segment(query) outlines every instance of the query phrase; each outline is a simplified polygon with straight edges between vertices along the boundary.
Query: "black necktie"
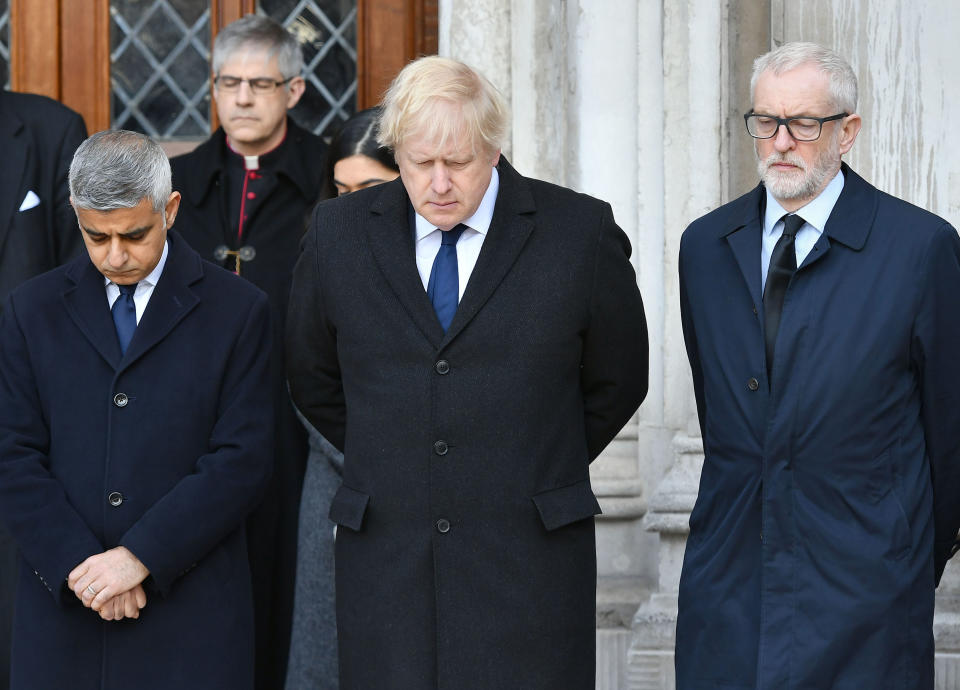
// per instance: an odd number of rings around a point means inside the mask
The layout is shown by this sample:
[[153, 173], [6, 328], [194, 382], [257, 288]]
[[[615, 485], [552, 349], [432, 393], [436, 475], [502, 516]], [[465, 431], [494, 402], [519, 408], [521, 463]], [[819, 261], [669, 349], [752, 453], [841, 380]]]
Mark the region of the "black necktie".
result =
[[790, 280], [797, 268], [796, 263], [795, 234], [805, 222], [799, 215], [788, 214], [783, 217], [784, 229], [771, 254], [763, 296], [765, 319], [765, 332], [766, 360], [768, 379], [772, 370], [775, 344], [779, 327], [783, 302]]
[[136, 309], [133, 296], [138, 284], [134, 283], [129, 285], [118, 285], [121, 293], [114, 302], [111, 311], [117, 332], [118, 340], [122, 355], [126, 351], [137, 325], [136, 316]]
[[456, 244], [467, 226], [460, 224], [448, 231], [441, 231], [442, 243], [434, 261], [428, 283], [427, 292], [433, 306], [444, 331], [448, 330], [457, 309], [459, 298], [459, 282]]

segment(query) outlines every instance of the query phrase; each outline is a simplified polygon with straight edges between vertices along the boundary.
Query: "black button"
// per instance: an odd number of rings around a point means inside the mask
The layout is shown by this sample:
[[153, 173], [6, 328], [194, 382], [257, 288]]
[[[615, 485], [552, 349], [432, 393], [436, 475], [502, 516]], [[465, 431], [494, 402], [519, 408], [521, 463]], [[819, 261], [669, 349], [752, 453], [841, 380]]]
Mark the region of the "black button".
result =
[[753, 314], [756, 315], [758, 314], [758, 310], [755, 304], [753, 307]]
[[126, 406], [128, 404], [129, 400], [128, 396], [123, 393], [118, 393], [113, 397], [113, 402], [116, 406], [121, 408]]
[[750, 378], [747, 383], [747, 386], [750, 391], [757, 391], [759, 388], [759, 381], [755, 378]]
[[112, 492], [108, 495], [108, 501], [111, 506], [115, 507], [119, 507], [123, 502], [123, 497], [121, 493], [116, 491]]
[[438, 374], [443, 375], [448, 374], [450, 370], [450, 366], [448, 361], [444, 360], [438, 360], [435, 365], [435, 370]]
[[439, 519], [436, 524], [437, 531], [443, 534], [449, 532], [451, 526], [449, 521], [445, 519]]
[[440, 440], [435, 442], [433, 446], [435, 452], [438, 456], [442, 456], [446, 455], [449, 449], [448, 444], [444, 441]]

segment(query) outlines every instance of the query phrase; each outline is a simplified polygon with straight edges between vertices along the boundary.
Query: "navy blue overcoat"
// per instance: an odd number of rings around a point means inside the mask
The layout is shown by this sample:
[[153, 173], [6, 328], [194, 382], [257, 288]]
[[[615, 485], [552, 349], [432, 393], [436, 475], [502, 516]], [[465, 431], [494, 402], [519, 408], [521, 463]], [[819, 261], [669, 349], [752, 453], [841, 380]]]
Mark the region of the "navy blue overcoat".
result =
[[960, 242], [946, 221], [875, 189], [844, 165], [845, 185], [823, 233], [794, 276], [786, 294], [770, 382], [766, 375], [760, 265], [763, 186], [694, 222], [683, 235], [680, 253], [680, 284], [683, 327], [691, 365], [706, 456], [681, 576], [676, 648], [677, 690], [932, 689], [934, 587], [950, 554], [960, 521]]
[[[80, 690], [252, 687], [252, 610], [243, 521], [258, 499], [269, 474], [272, 445], [272, 390], [268, 373], [271, 339], [267, 299], [261, 291], [226, 271], [206, 263], [171, 232], [167, 262], [125, 356], [121, 356], [105, 294], [104, 279], [85, 255], [14, 290], [4, 309], [0, 329], [0, 512], [21, 550], [14, 632], [12, 689], [69, 688]], [[152, 572], [144, 584], [149, 602], [137, 621], [102, 622], [98, 615], [82, 606], [64, 584], [69, 572], [85, 558], [118, 545], [127, 546]]]

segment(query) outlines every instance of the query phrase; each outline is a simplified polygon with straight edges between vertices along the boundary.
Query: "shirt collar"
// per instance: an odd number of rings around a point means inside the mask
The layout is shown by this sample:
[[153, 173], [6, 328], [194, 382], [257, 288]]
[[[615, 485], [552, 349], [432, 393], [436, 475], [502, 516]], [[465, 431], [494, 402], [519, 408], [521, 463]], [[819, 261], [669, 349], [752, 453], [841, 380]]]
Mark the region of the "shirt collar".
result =
[[[499, 187], [499, 175], [496, 167], [492, 167], [490, 182], [477, 210], [472, 216], [464, 220], [463, 224], [483, 235], [487, 234], [491, 223]], [[437, 230], [436, 226], [432, 224], [425, 218], [418, 213], [415, 213], [415, 220], [416, 242]]]
[[[154, 269], [143, 279], [138, 284], [138, 289], [142, 285], [156, 286], [162, 273], [168, 255], [169, 247], [169, 240], [165, 240], [164, 247], [159, 260]], [[104, 277], [105, 285], [109, 285], [111, 282], [108, 278]]]
[[[818, 196], [796, 211], [804, 220], [808, 224], [822, 234], [828, 219], [843, 189], [844, 181], [843, 173], [839, 170], [836, 175]], [[787, 212], [773, 196], [768, 187], [766, 193], [766, 208], [764, 216], [764, 233], [771, 235], [776, 224]]]

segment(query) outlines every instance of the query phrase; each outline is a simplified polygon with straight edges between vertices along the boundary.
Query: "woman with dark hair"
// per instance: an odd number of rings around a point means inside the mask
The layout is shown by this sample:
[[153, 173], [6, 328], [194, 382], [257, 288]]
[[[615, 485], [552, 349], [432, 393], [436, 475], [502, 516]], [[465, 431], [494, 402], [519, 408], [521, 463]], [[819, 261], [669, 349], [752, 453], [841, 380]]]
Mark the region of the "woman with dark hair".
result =
[[381, 111], [378, 106], [358, 112], [347, 120], [332, 140], [326, 157], [321, 198], [331, 198], [395, 179], [400, 173], [392, 151], [388, 148], [379, 146], [377, 142], [377, 123]]
[[[328, 518], [331, 501], [341, 481], [344, 456], [301, 416], [301, 420], [309, 433], [310, 448], [300, 507], [296, 584], [292, 632], [285, 690], [337, 690], [338, 676], [334, 578], [334, 525]], [[327, 152], [320, 198], [327, 199], [393, 180], [400, 175], [392, 151], [377, 144], [376, 130], [381, 108], [375, 107], [358, 112], [346, 121], [332, 140]]]

